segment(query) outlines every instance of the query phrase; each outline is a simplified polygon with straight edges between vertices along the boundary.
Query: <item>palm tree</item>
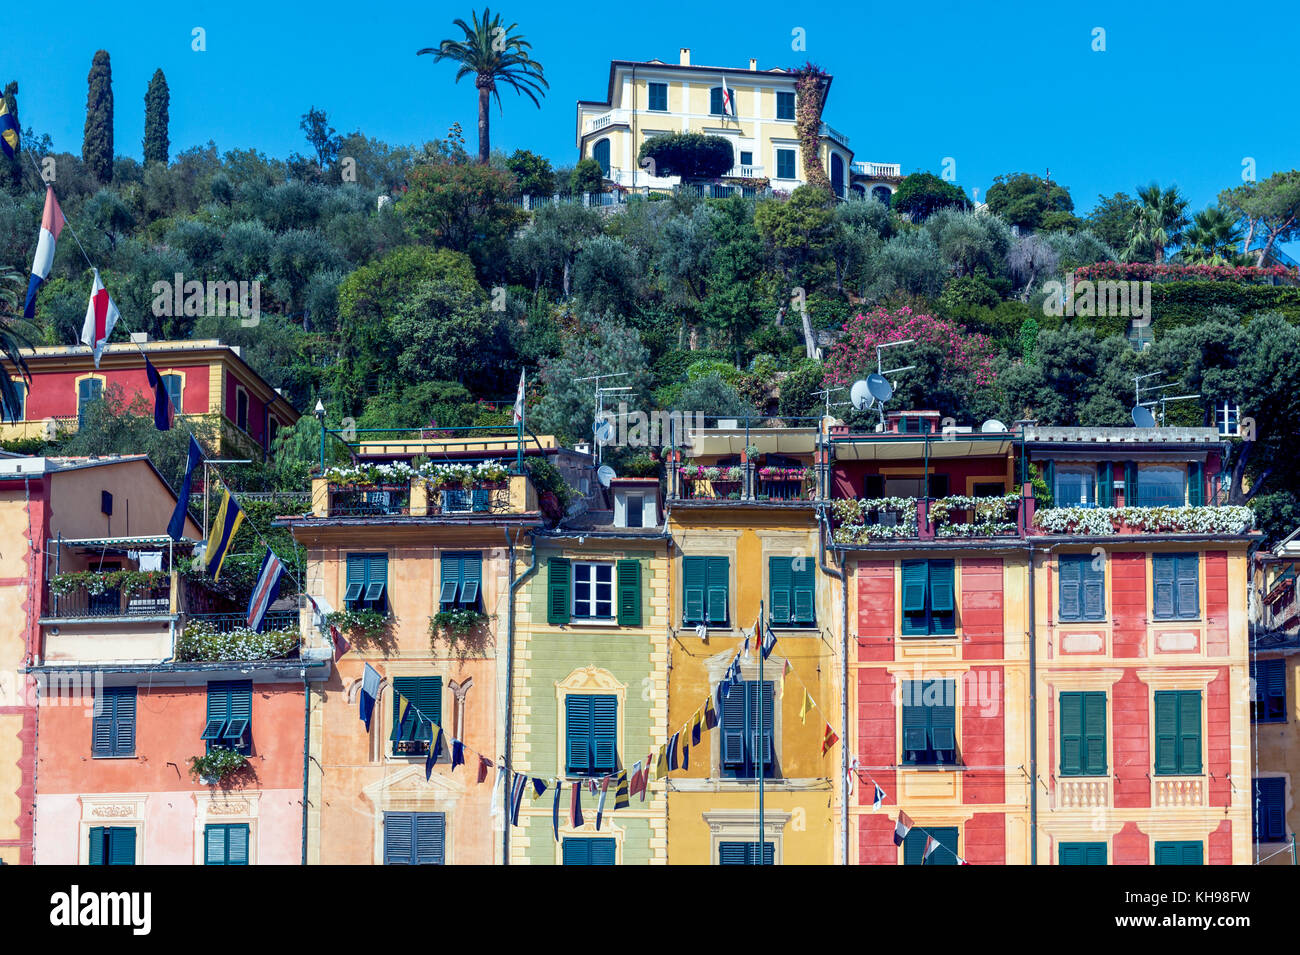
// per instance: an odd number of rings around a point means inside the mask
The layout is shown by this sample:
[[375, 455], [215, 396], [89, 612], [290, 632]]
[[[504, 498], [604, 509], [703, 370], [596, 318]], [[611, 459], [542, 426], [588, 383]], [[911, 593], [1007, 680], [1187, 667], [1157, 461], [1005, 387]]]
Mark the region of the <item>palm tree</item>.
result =
[[1210, 206], [1195, 214], [1192, 225], [1186, 229], [1180, 254], [1184, 262], [1195, 265], [1238, 265], [1243, 258], [1236, 248], [1242, 237], [1242, 230], [1237, 220], [1227, 211], [1217, 206]]
[[1140, 204], [1136, 211], [1124, 257], [1129, 262], [1150, 254], [1156, 263], [1164, 263], [1166, 247], [1179, 244], [1184, 229], [1191, 223], [1186, 214], [1188, 200], [1180, 195], [1176, 185], [1163, 190], [1154, 182], [1135, 191]]
[[25, 359], [19, 348], [30, 347], [30, 343], [11, 323], [11, 316], [17, 315], [18, 297], [17, 291], [10, 285], [22, 288], [22, 275], [9, 268], [0, 268], [0, 418], [11, 419], [15, 416], [9, 413], [18, 409], [20, 398], [15, 382], [10, 378], [7, 366], [11, 363], [25, 382], [30, 382], [30, 373]]
[[494, 95], [501, 108], [498, 84], [512, 86], [518, 94], [527, 96], [540, 108], [539, 95], [544, 96], [543, 88], [549, 88], [543, 76], [543, 67], [529, 55], [530, 45], [521, 35], [513, 33], [518, 24], [502, 26], [500, 14], [493, 16], [486, 7], [481, 18], [472, 12], [472, 26], [459, 17], [453, 23], [464, 32], [464, 40], [443, 39], [437, 48], [423, 48], [416, 55], [432, 54], [437, 62], [447, 58], [459, 64], [456, 81], [473, 73], [478, 93], [478, 162], [486, 165], [489, 158], [489, 101]]

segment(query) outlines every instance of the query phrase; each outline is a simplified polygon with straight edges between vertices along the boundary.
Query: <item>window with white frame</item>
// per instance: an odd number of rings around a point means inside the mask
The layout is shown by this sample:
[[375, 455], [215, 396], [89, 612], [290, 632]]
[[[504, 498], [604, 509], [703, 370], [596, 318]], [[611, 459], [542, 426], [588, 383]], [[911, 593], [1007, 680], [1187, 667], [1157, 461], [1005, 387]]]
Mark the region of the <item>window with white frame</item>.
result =
[[1095, 490], [1095, 471], [1090, 467], [1066, 467], [1057, 465], [1055, 476], [1055, 486], [1053, 490], [1054, 503], [1058, 507], [1087, 507], [1096, 505]]
[[614, 618], [614, 566], [612, 562], [582, 562], [574, 561], [573, 569], [572, 617], [576, 619], [606, 620]]

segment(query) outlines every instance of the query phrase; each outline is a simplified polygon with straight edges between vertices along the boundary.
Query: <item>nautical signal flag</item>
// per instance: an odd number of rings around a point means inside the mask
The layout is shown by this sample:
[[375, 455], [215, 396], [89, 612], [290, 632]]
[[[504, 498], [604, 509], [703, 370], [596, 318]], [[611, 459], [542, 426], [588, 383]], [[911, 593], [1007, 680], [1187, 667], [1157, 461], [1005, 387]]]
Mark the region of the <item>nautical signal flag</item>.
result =
[[932, 836], [927, 833], [927, 838], [923, 854], [923, 864], [940, 844]]
[[204, 553], [204, 565], [212, 574], [214, 581], [218, 578], [231, 543], [244, 517], [242, 510], [230, 494], [228, 489], [224, 489], [222, 501], [210, 531]]
[[258, 577], [251, 595], [248, 609], [247, 620], [248, 627], [255, 632], [261, 632], [267, 610], [277, 597], [284, 572], [284, 567], [281, 561], [268, 547], [265, 554]]
[[799, 713], [802, 724], [806, 723], [806, 715], [815, 707], [815, 703], [807, 689], [805, 687]]
[[18, 124], [14, 116], [9, 109], [7, 101], [0, 99], [0, 148], [11, 159], [15, 157], [20, 145], [20, 133]]
[[23, 318], [35, 318], [35, 301], [37, 291], [46, 280], [51, 270], [57, 241], [66, 222], [52, 188], [47, 186], [47, 190], [41, 225], [24, 307]]
[[616, 788], [614, 809], [616, 810], [629, 808], [630, 804], [629, 782], [627, 770], [623, 770], [618, 773], [615, 784]]
[[146, 356], [145, 361], [148, 383], [155, 393], [154, 412], [154, 420], [156, 429], [160, 431], [168, 431], [172, 425], [174, 410], [164, 382], [157, 370]]
[[822, 745], [822, 755], [825, 756], [838, 740], [839, 738], [829, 723], [826, 723], [824, 737]]
[[525, 374], [522, 368], [517, 390], [517, 394], [512, 413], [512, 418], [515, 423], [519, 423], [524, 420], [525, 408]]
[[92, 349], [95, 368], [98, 369], [101, 355], [106, 344], [120, 315], [96, 269], [94, 273], [93, 285], [80, 339], [82, 344], [89, 345]]
[[879, 810], [886, 795], [883, 789], [873, 780], [874, 789], [873, 804], [873, 810]]
[[895, 845], [901, 845], [914, 824], [904, 811], [899, 810], [893, 837]]
[[367, 662], [364, 667], [361, 690], [359, 694], [360, 715], [369, 733], [374, 707], [379, 693], [382, 680], [380, 674]]

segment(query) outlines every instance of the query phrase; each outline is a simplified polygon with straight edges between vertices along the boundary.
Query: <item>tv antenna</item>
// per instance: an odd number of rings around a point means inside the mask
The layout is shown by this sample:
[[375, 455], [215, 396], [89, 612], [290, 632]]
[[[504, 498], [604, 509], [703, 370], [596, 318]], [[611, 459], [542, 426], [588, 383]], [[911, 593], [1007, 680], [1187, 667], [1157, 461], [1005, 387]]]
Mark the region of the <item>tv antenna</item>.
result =
[[1135, 391], [1135, 404], [1131, 413], [1136, 426], [1149, 428], [1157, 426], [1155, 417], [1151, 409], [1159, 404], [1159, 426], [1164, 427], [1166, 423], [1167, 406], [1170, 402], [1200, 398], [1200, 394], [1174, 395], [1160, 395], [1151, 397], [1144, 400], [1143, 395], [1156, 393], [1176, 387], [1176, 383], [1166, 383], [1148, 386], [1144, 386], [1140, 383], [1148, 378], [1160, 376], [1158, 371], [1141, 375], [1133, 376]]
[[631, 386], [613, 387], [605, 387], [600, 384], [602, 379], [627, 376], [631, 373], [619, 372], [580, 377], [572, 381], [596, 381], [594, 396], [595, 404], [595, 413], [593, 427], [593, 436], [595, 437], [597, 464], [601, 464], [603, 444], [610, 439], [612, 429], [604, 414], [604, 395], [611, 393], [632, 391]]
[[[914, 343], [914, 339], [907, 339], [875, 345], [877, 356], [877, 371], [869, 375], [865, 380], [866, 389], [869, 395], [873, 399], [880, 416], [881, 431], [883, 430], [885, 419], [885, 405], [894, 395], [894, 386], [886, 376], [913, 369], [915, 365], [901, 366], [887, 370], [883, 368], [883, 352], [885, 348], [902, 346]], [[861, 410], [870, 410], [871, 405], [869, 404]]]
[[830, 411], [831, 407], [838, 407], [852, 405], [853, 401], [832, 403], [830, 399], [832, 393], [845, 390], [843, 386], [829, 387], [811, 392], [815, 395], [822, 396], [824, 399], [826, 417], [830, 417]]

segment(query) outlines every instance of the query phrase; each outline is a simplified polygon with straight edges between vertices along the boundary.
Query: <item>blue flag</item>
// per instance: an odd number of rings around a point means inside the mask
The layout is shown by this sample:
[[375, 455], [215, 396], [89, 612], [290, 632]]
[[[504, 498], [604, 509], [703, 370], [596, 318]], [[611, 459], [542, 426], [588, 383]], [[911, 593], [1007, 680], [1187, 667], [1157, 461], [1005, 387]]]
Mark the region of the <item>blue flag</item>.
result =
[[203, 452], [192, 435], [189, 440], [188, 460], [185, 474], [180, 491], [177, 497], [177, 505], [170, 520], [167, 530], [170, 537], [174, 540], [183, 539], [188, 509], [194, 471], [203, 459]]
[[451, 759], [451, 769], [454, 770], [459, 766], [464, 764], [464, 744], [459, 740], [453, 738], [452, 742]]
[[145, 360], [147, 380], [155, 395], [154, 408], [154, 419], [156, 430], [165, 431], [171, 429], [174, 410], [164, 382], [157, 370], [146, 356]]

